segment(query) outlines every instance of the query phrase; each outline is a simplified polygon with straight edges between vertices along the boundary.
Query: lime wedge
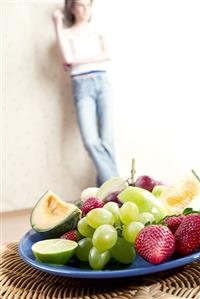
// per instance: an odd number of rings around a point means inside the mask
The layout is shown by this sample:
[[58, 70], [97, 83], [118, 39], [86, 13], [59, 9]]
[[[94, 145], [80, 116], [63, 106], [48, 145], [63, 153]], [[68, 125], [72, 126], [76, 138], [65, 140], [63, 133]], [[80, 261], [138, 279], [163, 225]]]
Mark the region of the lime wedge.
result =
[[75, 242], [70, 240], [60, 239], [49, 239], [47, 240], [43, 240], [35, 243], [32, 247], [32, 249], [33, 253], [37, 260], [41, 261], [45, 263], [52, 264], [62, 265], [66, 264], [73, 255], [78, 244]]

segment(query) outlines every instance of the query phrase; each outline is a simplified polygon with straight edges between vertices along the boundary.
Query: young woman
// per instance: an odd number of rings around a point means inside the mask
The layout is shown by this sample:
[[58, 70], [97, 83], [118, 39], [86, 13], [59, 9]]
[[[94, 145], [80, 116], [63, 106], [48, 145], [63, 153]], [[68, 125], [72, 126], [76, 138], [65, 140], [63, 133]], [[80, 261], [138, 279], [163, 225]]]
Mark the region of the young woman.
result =
[[[112, 116], [113, 105], [111, 101], [110, 84], [107, 75], [107, 65], [110, 58], [108, 54], [105, 38], [101, 33], [94, 29], [90, 22], [92, 15], [92, 0], [65, 0], [64, 15], [61, 10], [56, 10], [53, 15], [53, 19], [55, 26], [55, 30], [58, 44], [65, 69], [70, 71], [72, 82], [74, 99], [76, 108], [77, 118], [83, 142], [85, 147], [95, 164], [97, 172], [97, 187], [105, 181], [111, 177], [118, 175], [114, 151]], [[63, 25], [64, 17], [70, 23], [70, 27], [66, 28]]]

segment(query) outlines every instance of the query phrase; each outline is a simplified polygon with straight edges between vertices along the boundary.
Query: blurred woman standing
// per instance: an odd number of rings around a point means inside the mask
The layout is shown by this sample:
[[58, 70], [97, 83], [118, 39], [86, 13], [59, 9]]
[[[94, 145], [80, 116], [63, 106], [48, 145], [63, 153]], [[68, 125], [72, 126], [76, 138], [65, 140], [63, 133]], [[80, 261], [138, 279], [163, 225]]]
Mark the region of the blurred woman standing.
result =
[[[92, 15], [92, 0], [65, 0], [64, 14], [61, 10], [56, 10], [53, 15], [57, 40], [65, 69], [69, 71], [72, 79], [73, 93], [77, 116], [78, 123], [84, 146], [95, 164], [97, 172], [97, 186], [99, 186], [105, 181], [111, 177], [118, 175], [114, 150], [113, 129], [113, 122], [112, 117], [113, 105], [111, 99], [111, 87], [109, 81], [107, 72], [108, 62], [110, 59], [108, 52], [105, 38], [102, 33], [94, 29], [90, 22]], [[66, 28], [63, 25], [64, 17], [70, 23], [70, 27]]]

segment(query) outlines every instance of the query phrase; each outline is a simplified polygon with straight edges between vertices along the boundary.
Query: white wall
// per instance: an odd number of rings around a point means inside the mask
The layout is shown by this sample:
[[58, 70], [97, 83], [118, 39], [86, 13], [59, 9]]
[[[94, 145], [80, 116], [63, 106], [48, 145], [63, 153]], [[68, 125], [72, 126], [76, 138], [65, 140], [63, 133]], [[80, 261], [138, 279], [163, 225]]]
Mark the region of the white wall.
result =
[[144, 173], [151, 174], [171, 183], [193, 168], [200, 174], [200, 110], [198, 106], [200, 98], [200, 37], [199, 33], [200, 25], [200, 1], [169, 0], [165, 1], [156, 0], [150, 1], [139, 1], [127, 0], [123, 1], [109, 0], [98, 1], [97, 19], [101, 20], [100, 15], [103, 14], [104, 25], [112, 43], [113, 61], [113, 70], [114, 90], [116, 103], [115, 107], [116, 123], [116, 140], [121, 173], [125, 176], [129, 173], [131, 157], [135, 157], [138, 174]]
[[[136, 159], [137, 174], [151, 174], [169, 183], [180, 177], [192, 167], [200, 174], [200, 158], [199, 131], [200, 127], [198, 103], [200, 98], [200, 41], [199, 37], [200, 19], [200, 1], [168, 0], [169, 1], [97, 0], [94, 7], [94, 17], [108, 36], [113, 60], [111, 72], [113, 84], [113, 94], [115, 101], [115, 126], [117, 154], [121, 176], [129, 177], [132, 156]], [[4, 177], [3, 186], [4, 210], [8, 210], [32, 206], [39, 195], [50, 188], [59, 194], [64, 200], [75, 200], [82, 189], [94, 183], [94, 168], [82, 146], [77, 126], [71, 93], [70, 83], [60, 67], [51, 20], [51, 12], [62, 5], [62, 1], [49, 1], [33, 0], [21, 1], [3, 1], [3, 62], [3, 154], [4, 164], [3, 173]]]
[[59, 5], [53, 2], [33, 1], [7, 1], [3, 3], [3, 90], [3, 160], [5, 161], [3, 169], [3, 210], [10, 210], [31, 207], [46, 190], [50, 189], [61, 196], [63, 200], [70, 201], [78, 199], [81, 189], [95, 183], [95, 170], [87, 154], [83, 148], [76, 122], [75, 109], [74, 110], [70, 81], [68, 76], [62, 69], [55, 41], [54, 29], [51, 17], [52, 13]]

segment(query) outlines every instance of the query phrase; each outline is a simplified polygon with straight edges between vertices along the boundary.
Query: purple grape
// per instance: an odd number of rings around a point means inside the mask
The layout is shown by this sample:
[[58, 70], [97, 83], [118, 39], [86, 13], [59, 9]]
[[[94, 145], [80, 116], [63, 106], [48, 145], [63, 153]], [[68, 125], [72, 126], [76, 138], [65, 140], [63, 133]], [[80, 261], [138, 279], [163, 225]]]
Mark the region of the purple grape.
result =
[[138, 187], [145, 189], [151, 192], [153, 189], [155, 185], [156, 187], [157, 182], [156, 181], [153, 177], [145, 175], [141, 175], [143, 176], [138, 177], [135, 183], [135, 186]]
[[162, 182], [157, 180], [150, 176], [146, 175], [143, 175], [138, 177], [135, 183], [135, 186], [138, 187], [148, 190], [148, 191], [152, 192], [153, 188], [157, 185], [166, 185]]
[[118, 194], [121, 192], [117, 191], [115, 192], [114, 192], [109, 195], [108, 196], [104, 201], [105, 203], [110, 202], [115, 202], [120, 206], [118, 207], [122, 206], [122, 202], [118, 199]]

